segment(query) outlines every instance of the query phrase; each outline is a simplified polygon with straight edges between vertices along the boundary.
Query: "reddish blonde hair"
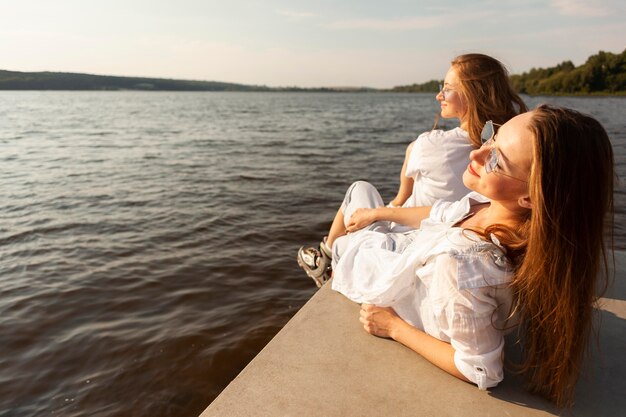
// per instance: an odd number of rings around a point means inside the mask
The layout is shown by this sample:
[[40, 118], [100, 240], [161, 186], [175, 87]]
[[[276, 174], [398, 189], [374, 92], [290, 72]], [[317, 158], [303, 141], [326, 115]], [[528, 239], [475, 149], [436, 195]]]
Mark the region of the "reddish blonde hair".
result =
[[464, 117], [467, 122], [468, 133], [475, 149], [481, 146], [481, 140], [480, 135], [485, 122], [491, 120], [498, 124], [503, 124], [513, 117], [528, 110], [522, 99], [517, 94], [510, 83], [508, 71], [500, 61], [487, 55], [472, 53], [458, 56], [450, 63], [456, 71], [460, 82], [458, 89], [467, 106], [467, 111]]
[[530, 389], [545, 396], [560, 406], [570, 405], [592, 329], [592, 312], [597, 299], [598, 279], [608, 278], [608, 263], [604, 237], [605, 227], [612, 226], [614, 173], [612, 147], [606, 131], [595, 119], [572, 110], [542, 105], [536, 109], [529, 128], [534, 137], [534, 155], [529, 184], [529, 194], [533, 206], [530, 217], [523, 228], [527, 231], [526, 247], [512, 284], [516, 297], [517, 311], [521, 317], [523, 357], [520, 369], [527, 377]]

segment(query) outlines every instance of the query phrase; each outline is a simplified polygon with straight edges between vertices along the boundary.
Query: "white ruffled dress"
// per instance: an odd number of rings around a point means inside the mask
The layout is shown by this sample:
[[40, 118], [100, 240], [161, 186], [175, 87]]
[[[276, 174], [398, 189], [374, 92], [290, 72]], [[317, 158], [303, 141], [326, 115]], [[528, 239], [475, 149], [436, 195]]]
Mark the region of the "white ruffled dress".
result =
[[457, 201], [470, 192], [462, 182], [462, 176], [468, 165], [470, 152], [474, 149], [470, 142], [469, 135], [463, 128], [458, 127], [447, 131], [439, 130], [434, 130], [423, 133], [413, 142], [413, 146], [408, 158], [405, 175], [414, 179], [412, 194], [402, 206], [409, 207], [430, 206], [440, 199], [452, 201]]
[[400, 317], [412, 325], [436, 338], [451, 344], [455, 350], [455, 365], [463, 375], [483, 389], [497, 385], [503, 378], [503, 357], [504, 335], [511, 324], [506, 322], [511, 310], [512, 296], [508, 285], [513, 274], [503, 251], [497, 243], [483, 241], [475, 233], [454, 226], [468, 215], [471, 205], [488, 202], [485, 197], [473, 192], [457, 202], [438, 201], [432, 208], [430, 217], [422, 222], [420, 229], [403, 233], [386, 233], [379, 222], [375, 230], [362, 230], [339, 238], [333, 248], [341, 248], [341, 253], [334, 252], [334, 276], [331, 287], [355, 302], [393, 307]]

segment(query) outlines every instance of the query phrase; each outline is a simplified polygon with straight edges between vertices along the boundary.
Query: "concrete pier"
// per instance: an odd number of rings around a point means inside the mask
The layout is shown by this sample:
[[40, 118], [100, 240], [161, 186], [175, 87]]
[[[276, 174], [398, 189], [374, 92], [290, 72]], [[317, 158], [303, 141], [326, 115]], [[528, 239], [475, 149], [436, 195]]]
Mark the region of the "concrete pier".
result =
[[625, 415], [626, 408], [626, 252], [616, 252], [616, 270], [614, 282], [602, 300], [600, 312], [599, 343], [592, 346], [592, 354], [577, 387], [576, 404], [571, 410], [559, 410], [546, 401], [525, 391], [519, 378], [509, 373], [498, 387], [482, 392], [473, 385], [463, 382], [439, 369], [409, 349], [394, 341], [375, 337], [366, 333], [359, 322], [359, 306], [324, 285], [258, 355], [204, 411], [200, 417], [230, 416], [296, 416], [300, 417], [327, 416], [569, 416], [609, 417]]

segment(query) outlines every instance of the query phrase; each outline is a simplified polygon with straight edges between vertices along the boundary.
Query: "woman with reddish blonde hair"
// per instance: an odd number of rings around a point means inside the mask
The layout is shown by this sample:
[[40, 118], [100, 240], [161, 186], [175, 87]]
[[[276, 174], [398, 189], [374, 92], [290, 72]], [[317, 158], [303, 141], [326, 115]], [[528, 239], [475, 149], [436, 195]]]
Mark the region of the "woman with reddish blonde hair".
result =
[[[415, 207], [429, 205], [440, 199], [457, 200], [469, 192], [461, 180], [470, 152], [480, 146], [480, 133], [485, 122], [490, 119], [497, 125], [502, 124], [519, 113], [528, 110], [510, 84], [507, 70], [500, 61], [487, 55], [471, 53], [459, 56], [452, 61], [440, 92], [436, 96], [441, 108], [440, 116], [447, 119], [460, 119], [460, 127], [446, 131], [434, 129], [421, 135], [408, 146], [400, 175], [400, 185], [397, 194], [387, 206], [392, 207]], [[297, 258], [299, 264], [319, 287], [330, 277], [331, 271], [332, 246], [336, 238], [345, 234], [353, 212], [346, 212], [342, 206], [335, 217], [328, 235], [317, 247], [300, 248]], [[355, 183], [347, 190], [353, 202], [351, 209], [380, 207], [385, 205], [381, 196], [373, 186], [361, 187]], [[395, 225], [397, 231], [410, 229], [405, 226]]]
[[[516, 115], [527, 111], [527, 107], [511, 85], [508, 72], [502, 63], [494, 58], [483, 54], [471, 53], [458, 56], [452, 61], [440, 93], [436, 97], [441, 103], [441, 118], [458, 118], [461, 122], [460, 131], [464, 132], [472, 148], [481, 147], [481, 131], [485, 122], [491, 119], [496, 125], [501, 125]], [[420, 180], [415, 171], [420, 170], [418, 155], [412, 155], [414, 145], [424, 136], [433, 133], [428, 131], [408, 146], [400, 178], [400, 186], [397, 196], [390, 202], [391, 206], [398, 207], [404, 206], [408, 198], [425, 193], [419, 188], [415, 189], [415, 182]], [[447, 192], [438, 190], [431, 192], [429, 205], [438, 199], [450, 197], [455, 200], [463, 196], [448, 188]], [[425, 205], [428, 198], [410, 202], [408, 206]], [[428, 166], [419, 173], [428, 177], [428, 169], [436, 169]], [[434, 181], [440, 181], [436, 172], [430, 175]], [[441, 146], [440, 142], [445, 141], [444, 137], [435, 142], [435, 146]], [[440, 158], [439, 164], [445, 165], [445, 158]], [[413, 167], [409, 172], [407, 176], [407, 167]], [[461, 183], [459, 174], [455, 179]], [[446, 133], [456, 132], [456, 128]]]
[[520, 227], [516, 234], [522, 238], [512, 238], [510, 245], [516, 253], [521, 253], [512, 284], [518, 314], [524, 333], [522, 343], [524, 358], [520, 368], [528, 377], [530, 389], [545, 396], [560, 405], [570, 404], [591, 333], [593, 309], [598, 298], [597, 292], [607, 288], [609, 272], [608, 266], [609, 250], [606, 246], [605, 234], [612, 235], [614, 170], [612, 147], [605, 129], [595, 119], [567, 109], [541, 106], [534, 111], [529, 130], [534, 138], [533, 157], [534, 161], [529, 184], [529, 195], [533, 203], [532, 214]]

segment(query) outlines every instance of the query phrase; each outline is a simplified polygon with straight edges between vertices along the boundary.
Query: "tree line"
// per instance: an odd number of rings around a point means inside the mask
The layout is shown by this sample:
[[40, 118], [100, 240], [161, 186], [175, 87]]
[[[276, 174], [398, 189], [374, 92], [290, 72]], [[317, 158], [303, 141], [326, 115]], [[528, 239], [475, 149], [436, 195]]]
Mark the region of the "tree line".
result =
[[[510, 75], [511, 83], [518, 93], [531, 95], [586, 94], [621, 94], [626, 93], [626, 49], [619, 54], [601, 51], [597, 54], [590, 56], [585, 63], [577, 67], [570, 61], [565, 61], [553, 67], [545, 68], [533, 68], [526, 73]], [[425, 83], [394, 87], [391, 91], [398, 92], [437, 92], [441, 81], [437, 80], [432, 80]]]

